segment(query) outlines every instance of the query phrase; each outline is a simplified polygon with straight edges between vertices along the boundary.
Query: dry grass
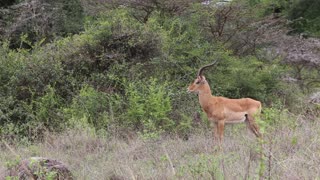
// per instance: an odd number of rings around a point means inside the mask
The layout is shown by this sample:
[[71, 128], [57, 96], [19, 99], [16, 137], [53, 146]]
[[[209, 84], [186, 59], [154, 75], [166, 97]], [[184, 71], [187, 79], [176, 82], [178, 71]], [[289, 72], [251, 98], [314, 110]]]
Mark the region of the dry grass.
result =
[[212, 140], [211, 132], [207, 130], [201, 130], [193, 135], [186, 141], [179, 138], [163, 137], [159, 140], [144, 140], [138, 137], [134, 137], [128, 141], [115, 138], [98, 137], [95, 133], [89, 130], [71, 130], [63, 134], [58, 135], [48, 134], [46, 140], [40, 144], [18, 145], [9, 145], [11, 150], [5, 146], [1, 146], [0, 161], [0, 177], [4, 176], [6, 164], [14, 162], [17, 158], [22, 159], [34, 156], [48, 157], [64, 162], [78, 179], [201, 179], [254, 179], [259, 178], [259, 170], [262, 179], [313, 179], [320, 178], [320, 120], [308, 121], [297, 117], [291, 125], [285, 124], [265, 134], [265, 141], [263, 145], [263, 159], [261, 159], [259, 151], [260, 144], [253, 135], [246, 132], [244, 125], [235, 125], [227, 126], [224, 146], [222, 150], [217, 149]]

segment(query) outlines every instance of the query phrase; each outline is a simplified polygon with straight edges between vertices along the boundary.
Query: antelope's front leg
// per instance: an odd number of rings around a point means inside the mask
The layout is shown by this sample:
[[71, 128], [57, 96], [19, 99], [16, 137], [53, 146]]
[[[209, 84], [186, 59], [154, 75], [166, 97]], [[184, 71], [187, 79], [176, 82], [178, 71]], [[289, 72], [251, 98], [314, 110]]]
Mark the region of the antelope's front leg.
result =
[[224, 129], [225, 121], [223, 120], [219, 120], [217, 124], [218, 133], [219, 137], [219, 143], [220, 147], [223, 141], [224, 135]]
[[210, 125], [213, 130], [213, 134], [214, 142], [215, 143], [219, 141], [218, 136], [219, 138], [218, 133], [218, 124], [215, 122], [210, 122]]

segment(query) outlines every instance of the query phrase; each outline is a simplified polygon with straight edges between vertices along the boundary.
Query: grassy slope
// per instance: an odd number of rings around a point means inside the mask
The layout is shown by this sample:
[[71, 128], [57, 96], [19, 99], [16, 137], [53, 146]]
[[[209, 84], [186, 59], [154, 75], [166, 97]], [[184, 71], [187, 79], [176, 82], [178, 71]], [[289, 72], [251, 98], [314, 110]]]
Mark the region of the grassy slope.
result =
[[[25, 146], [11, 146], [11, 150], [4, 146], [0, 150], [0, 177], [4, 175], [5, 164], [14, 160], [18, 156], [23, 159], [33, 156], [40, 156], [54, 158], [67, 163], [77, 179], [109, 179], [113, 178], [130, 179], [207, 179], [213, 176], [219, 179], [224, 175], [227, 179], [243, 179], [247, 177], [257, 179], [260, 167], [260, 157], [257, 151], [258, 143], [252, 134], [248, 134], [244, 125], [228, 125], [227, 129], [223, 152], [218, 151], [211, 140], [212, 136], [210, 131], [205, 129], [193, 134], [187, 141], [172, 137], [164, 137], [156, 141], [145, 141], [138, 137], [132, 137], [125, 141], [119, 138], [106, 138], [100, 137], [89, 131], [77, 131], [73, 130], [59, 135], [48, 134], [46, 139], [43, 143]], [[320, 138], [319, 119], [314, 121], [304, 119], [304, 117], [286, 119], [291, 123], [285, 123], [274, 130], [269, 129], [265, 134], [264, 152], [265, 156], [264, 165], [264, 179], [270, 175], [272, 179], [314, 179], [320, 177]]]

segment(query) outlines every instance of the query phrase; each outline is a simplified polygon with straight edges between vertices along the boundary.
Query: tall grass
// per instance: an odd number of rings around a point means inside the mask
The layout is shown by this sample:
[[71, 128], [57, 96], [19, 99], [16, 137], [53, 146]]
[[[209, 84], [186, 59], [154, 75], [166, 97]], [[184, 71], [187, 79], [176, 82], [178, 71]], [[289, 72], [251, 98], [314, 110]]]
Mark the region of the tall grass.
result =
[[245, 129], [245, 125], [230, 125], [226, 127], [226, 135], [223, 150], [219, 150], [212, 141], [213, 137], [210, 130], [202, 128], [192, 133], [187, 141], [177, 137], [162, 136], [157, 139], [145, 139], [140, 136], [134, 135], [129, 138], [110, 137], [99, 135], [91, 128], [69, 130], [61, 134], [47, 133], [43, 142], [30, 144], [24, 143], [6, 144], [9, 146], [1, 146], [0, 161], [0, 174], [3, 179], [6, 167], [20, 159], [36, 156], [50, 157], [64, 162], [69, 166], [76, 179], [224, 179], [315, 179], [320, 177], [320, 147], [319, 149], [320, 139], [319, 119], [313, 121], [301, 116], [286, 117], [284, 115], [275, 117], [278, 122], [282, 118], [282, 123], [275, 125], [271, 128], [266, 128], [262, 152], [264, 158], [260, 159], [259, 143], [255, 137]]

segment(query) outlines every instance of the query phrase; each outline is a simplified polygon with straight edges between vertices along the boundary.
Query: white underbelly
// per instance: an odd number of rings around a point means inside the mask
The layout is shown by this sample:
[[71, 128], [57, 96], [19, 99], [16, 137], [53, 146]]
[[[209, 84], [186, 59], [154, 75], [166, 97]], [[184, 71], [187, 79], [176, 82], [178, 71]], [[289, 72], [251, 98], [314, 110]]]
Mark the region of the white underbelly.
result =
[[232, 124], [237, 123], [241, 123], [245, 122], [246, 118], [246, 117], [241, 118], [243, 119], [230, 119], [226, 121], [225, 122], [225, 123]]
[[246, 114], [248, 113], [244, 112], [231, 112], [225, 111], [226, 115], [226, 119], [225, 123], [241, 123], [245, 122], [246, 118]]

